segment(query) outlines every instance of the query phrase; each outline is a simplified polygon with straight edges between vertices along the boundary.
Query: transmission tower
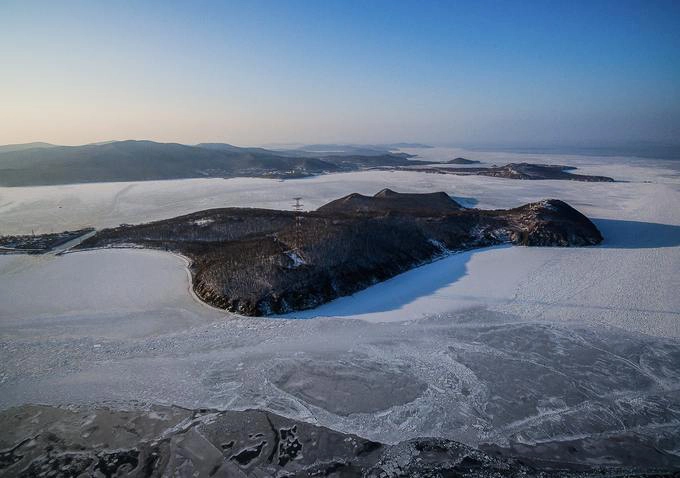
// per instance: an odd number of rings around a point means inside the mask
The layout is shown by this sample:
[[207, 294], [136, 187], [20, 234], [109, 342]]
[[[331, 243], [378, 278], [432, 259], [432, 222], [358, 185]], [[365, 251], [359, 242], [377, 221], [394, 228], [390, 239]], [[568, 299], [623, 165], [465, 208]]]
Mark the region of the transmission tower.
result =
[[301, 201], [303, 197], [296, 197], [292, 199], [296, 202], [292, 206], [294, 211], [296, 211], [295, 220], [295, 241], [294, 248], [300, 255], [302, 246], [302, 211], [303, 205]]

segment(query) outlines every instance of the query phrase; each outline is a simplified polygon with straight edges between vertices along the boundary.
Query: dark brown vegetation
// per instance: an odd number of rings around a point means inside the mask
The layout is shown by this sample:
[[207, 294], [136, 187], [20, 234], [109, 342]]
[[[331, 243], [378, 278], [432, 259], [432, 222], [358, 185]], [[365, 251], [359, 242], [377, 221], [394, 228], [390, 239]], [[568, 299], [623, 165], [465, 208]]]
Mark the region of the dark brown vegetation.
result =
[[371, 197], [353, 194], [329, 203], [315, 211], [300, 213], [301, 225], [296, 229], [296, 212], [258, 209], [231, 208], [207, 210], [167, 220], [103, 230], [80, 244], [79, 248], [122, 246], [131, 244], [177, 252], [190, 258], [194, 292], [202, 299], [215, 306], [246, 315], [265, 315], [311, 308], [338, 297], [350, 294], [450, 252], [505, 243], [533, 246], [584, 246], [600, 243], [602, 237], [596, 227], [584, 216], [562, 201], [548, 200], [508, 210], [487, 210], [465, 209], [444, 193], [420, 194], [402, 194], [386, 189]]

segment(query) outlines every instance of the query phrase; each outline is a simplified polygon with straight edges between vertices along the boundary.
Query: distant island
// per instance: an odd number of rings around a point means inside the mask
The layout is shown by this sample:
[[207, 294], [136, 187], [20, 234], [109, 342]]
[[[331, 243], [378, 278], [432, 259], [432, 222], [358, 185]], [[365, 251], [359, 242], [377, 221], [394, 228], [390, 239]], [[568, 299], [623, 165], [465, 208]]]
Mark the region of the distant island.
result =
[[[138, 477], [161, 476], [203, 476], [376, 477], [392, 476], [409, 477], [541, 477], [582, 478], [586, 476], [615, 477], [653, 476], [629, 464], [638, 462], [649, 449], [642, 447], [633, 439], [626, 442], [630, 449], [622, 466], [618, 459], [609, 465], [583, 463], [595, 447], [586, 439], [523, 446], [520, 454], [514, 449], [483, 445], [478, 449], [444, 438], [416, 438], [393, 444], [382, 443], [261, 410], [224, 411], [155, 405], [147, 409], [120, 410], [116, 408], [71, 406], [24, 405], [0, 412], [6, 443], [13, 445], [2, 452], [0, 468], [6, 476], [119, 476]], [[670, 457], [664, 457], [665, 465], [678, 462]], [[575, 455], [581, 460], [573, 462], [570, 455]], [[554, 459], [557, 450], [561, 459]]]
[[564, 202], [552, 199], [507, 210], [465, 209], [445, 193], [405, 194], [386, 189], [372, 196], [350, 194], [310, 212], [239, 208], [210, 209], [166, 220], [101, 230], [75, 247], [80, 250], [93, 248], [138, 246], [176, 252], [190, 259], [194, 290], [197, 296], [211, 305], [244, 315], [257, 316], [283, 313], [312, 308], [341, 296], [348, 295], [451, 252], [506, 243], [530, 246], [586, 246], [600, 243], [603, 237], [590, 220]]
[[444, 168], [445, 164], [473, 164], [478, 162], [460, 157], [443, 162], [421, 160], [412, 155], [397, 150], [407, 144], [358, 146], [352, 145], [314, 145], [288, 150], [272, 150], [261, 148], [243, 148], [224, 143], [203, 143], [191, 146], [182, 144], [126, 140], [76, 146], [58, 146], [42, 143], [0, 146], [0, 186], [10, 187], [105, 182], [115, 182], [201, 178], [253, 177], [283, 179], [301, 178], [310, 176], [378, 168], [448, 174], [474, 174], [521, 179], [570, 179], [594, 181], [612, 181], [606, 178], [565, 173], [566, 166], [533, 165], [526, 163], [512, 164], [499, 168]]
[[461, 157], [457, 157], [457, 158], [452, 159], [445, 162], [445, 164], [467, 165], [472, 164], [478, 164], [481, 162], [477, 160], [472, 160]]
[[[602, 176], [576, 174], [569, 172], [577, 168], [571, 166], [539, 164], [525, 163], [512, 163], [502, 166], [459, 168], [406, 166], [396, 166], [395, 169], [431, 173], [461, 175], [472, 175], [496, 177], [509, 179], [530, 180], [566, 180], [590, 182], [615, 182], [613, 178]], [[463, 158], [457, 158], [445, 164], [470, 164], [475, 163]]]

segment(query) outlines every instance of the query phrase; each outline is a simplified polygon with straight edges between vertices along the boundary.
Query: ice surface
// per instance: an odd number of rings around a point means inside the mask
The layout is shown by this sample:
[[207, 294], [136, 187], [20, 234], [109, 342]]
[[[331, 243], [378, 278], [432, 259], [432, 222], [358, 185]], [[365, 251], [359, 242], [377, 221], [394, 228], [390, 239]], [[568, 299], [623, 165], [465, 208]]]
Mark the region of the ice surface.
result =
[[[485, 309], [471, 309], [460, 313], [403, 322], [374, 323], [350, 319], [284, 320], [233, 318], [159, 334], [120, 338], [102, 337], [86, 327], [80, 336], [61, 335], [57, 326], [52, 336], [2, 338], [1, 408], [27, 402], [52, 403], [107, 403], [124, 408], [131, 401], [229, 409], [264, 408], [284, 415], [390, 442], [418, 436], [443, 436], [468, 443], [517, 441], [530, 444], [634, 429], [652, 435], [656, 426], [680, 424], [680, 344], [676, 341], [593, 327], [578, 327], [523, 321], [519, 317], [491, 312]], [[673, 440], [665, 446], [679, 446]]]
[[415, 436], [442, 436], [476, 444], [483, 441], [533, 444], [591, 436], [610, 436], [627, 429], [652, 438], [666, 436], [657, 446], [678, 453], [680, 419], [680, 177], [670, 163], [631, 159], [474, 153], [434, 148], [421, 153], [444, 160], [462, 156], [498, 164], [522, 160], [575, 165], [585, 174], [603, 174], [628, 182], [528, 181], [401, 172], [359, 172], [280, 182], [260, 179], [220, 179], [0, 189], [0, 232], [9, 233], [56, 231], [90, 225], [99, 227], [163, 218], [204, 208], [228, 206], [289, 207], [291, 197], [300, 196], [309, 210], [352, 191], [371, 195], [385, 187], [404, 192], [445, 191], [475, 207], [501, 208], [552, 197], [563, 199], [593, 219], [606, 237], [603, 245], [591, 248], [544, 248], [502, 247], [454, 254], [346, 298], [294, 316], [313, 320], [239, 318], [201, 305], [191, 296], [184, 261], [167, 253], [137, 250], [105, 250], [54, 256], [0, 256], [0, 408], [23, 403], [113, 403], [123, 408], [132, 401], [239, 409], [257, 407], [391, 443]]
[[185, 261], [177, 256], [157, 251], [128, 249], [124, 250], [109, 249], [66, 254], [62, 256], [46, 255], [0, 255], [0, 327], [3, 337], [18, 334], [35, 337], [48, 320], [51, 335], [57, 330], [79, 335], [91, 330], [99, 336], [132, 336], [162, 333], [182, 326], [216, 318], [223, 315], [191, 298], [189, 277]]

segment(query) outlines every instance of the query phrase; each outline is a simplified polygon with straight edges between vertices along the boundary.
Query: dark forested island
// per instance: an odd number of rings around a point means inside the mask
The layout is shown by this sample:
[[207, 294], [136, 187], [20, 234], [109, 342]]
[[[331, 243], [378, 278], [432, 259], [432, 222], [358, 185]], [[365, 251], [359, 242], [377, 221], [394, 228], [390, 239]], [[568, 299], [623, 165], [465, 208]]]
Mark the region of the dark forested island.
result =
[[467, 165], [472, 164], [478, 164], [481, 162], [477, 160], [472, 160], [465, 158], [461, 157], [457, 157], [457, 158], [452, 159], [445, 162], [445, 164]]
[[213, 209], [150, 223], [102, 230], [82, 242], [77, 248], [122, 247], [133, 245], [176, 252], [190, 258], [194, 290], [198, 297], [211, 305], [241, 314], [259, 316], [312, 308], [336, 298], [353, 293], [450, 252], [507, 243], [530, 246], [584, 246], [598, 244], [603, 238], [591, 221], [563, 201], [551, 199], [506, 210], [465, 209], [443, 192], [423, 194], [404, 194], [385, 189], [373, 196], [350, 194], [310, 212], [239, 208]]

